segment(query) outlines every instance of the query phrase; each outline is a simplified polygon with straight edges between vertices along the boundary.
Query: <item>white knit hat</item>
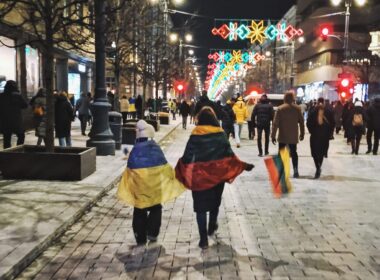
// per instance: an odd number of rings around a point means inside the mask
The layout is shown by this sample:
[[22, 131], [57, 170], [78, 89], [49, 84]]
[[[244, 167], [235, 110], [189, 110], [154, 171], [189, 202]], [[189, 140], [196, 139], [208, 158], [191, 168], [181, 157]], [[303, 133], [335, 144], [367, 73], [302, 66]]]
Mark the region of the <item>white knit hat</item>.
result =
[[363, 105], [361, 101], [356, 101], [354, 105], [356, 107], [363, 107]]
[[143, 120], [139, 120], [136, 125], [136, 138], [154, 138], [155, 132], [154, 127]]

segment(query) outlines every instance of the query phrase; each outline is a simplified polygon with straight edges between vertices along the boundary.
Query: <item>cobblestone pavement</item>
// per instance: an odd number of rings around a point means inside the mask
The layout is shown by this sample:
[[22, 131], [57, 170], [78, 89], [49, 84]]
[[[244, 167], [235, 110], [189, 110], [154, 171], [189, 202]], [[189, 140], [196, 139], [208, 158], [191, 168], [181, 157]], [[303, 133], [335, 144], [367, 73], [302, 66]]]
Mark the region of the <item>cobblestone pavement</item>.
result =
[[[117, 202], [114, 189], [62, 237], [59, 241], [36, 260], [18, 279], [82, 279], [277, 279], [361, 279], [365, 280], [380, 279], [380, 208], [378, 204], [380, 197], [380, 180], [379, 171], [380, 157], [360, 155], [352, 157], [342, 137], [338, 136], [331, 145], [329, 158], [325, 161], [321, 180], [312, 180], [314, 170], [306, 139], [299, 147], [301, 179], [293, 180], [294, 190], [287, 198], [275, 199], [271, 192], [262, 158], [258, 158], [256, 143], [244, 139], [241, 148], [235, 151], [244, 160], [254, 163], [257, 167], [250, 173], [244, 173], [231, 185], [225, 187], [219, 222], [220, 226], [217, 235], [210, 243], [210, 248], [202, 252], [198, 247], [198, 231], [192, 207], [191, 192], [186, 192], [174, 202], [165, 205], [159, 241], [144, 248], [136, 248], [131, 225], [132, 208]], [[167, 158], [174, 165], [183, 152], [190, 131], [177, 130], [173, 139], [164, 144]], [[271, 147], [273, 153], [277, 148]]]

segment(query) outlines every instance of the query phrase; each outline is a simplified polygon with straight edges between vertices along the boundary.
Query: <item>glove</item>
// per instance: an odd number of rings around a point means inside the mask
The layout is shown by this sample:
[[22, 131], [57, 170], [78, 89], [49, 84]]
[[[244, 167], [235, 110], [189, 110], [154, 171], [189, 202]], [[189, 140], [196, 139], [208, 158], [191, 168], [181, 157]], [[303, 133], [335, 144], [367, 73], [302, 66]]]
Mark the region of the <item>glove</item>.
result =
[[250, 164], [246, 163], [245, 171], [251, 171], [255, 166], [252, 164]]
[[304, 139], [304, 135], [301, 135], [300, 137], [300, 141], [303, 141]]
[[276, 145], [277, 143], [275, 138], [272, 138], [272, 141], [273, 145]]

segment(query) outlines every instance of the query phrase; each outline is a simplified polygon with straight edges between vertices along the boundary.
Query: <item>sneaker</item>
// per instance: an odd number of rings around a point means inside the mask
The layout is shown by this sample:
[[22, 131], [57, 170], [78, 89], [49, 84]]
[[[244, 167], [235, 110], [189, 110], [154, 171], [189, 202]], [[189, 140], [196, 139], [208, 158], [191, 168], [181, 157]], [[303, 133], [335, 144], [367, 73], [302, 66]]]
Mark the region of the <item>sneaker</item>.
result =
[[212, 236], [218, 229], [218, 225], [217, 223], [215, 224], [209, 225], [208, 234], [210, 236]]
[[240, 144], [237, 144], [237, 148], [240, 148]]
[[371, 152], [371, 150], [367, 150], [366, 154], [370, 154]]
[[377, 152], [373, 152], [373, 155], [377, 155], [378, 153]]
[[268, 156], [269, 154], [269, 152], [267, 150], [265, 153], [265, 156]]
[[293, 177], [295, 178], [299, 178], [298, 168], [294, 168], [294, 173]]
[[261, 157], [264, 155], [261, 153], [259, 153], [258, 156]]
[[208, 240], [206, 236], [206, 239], [201, 239], [199, 243], [199, 247], [203, 250], [208, 249]]

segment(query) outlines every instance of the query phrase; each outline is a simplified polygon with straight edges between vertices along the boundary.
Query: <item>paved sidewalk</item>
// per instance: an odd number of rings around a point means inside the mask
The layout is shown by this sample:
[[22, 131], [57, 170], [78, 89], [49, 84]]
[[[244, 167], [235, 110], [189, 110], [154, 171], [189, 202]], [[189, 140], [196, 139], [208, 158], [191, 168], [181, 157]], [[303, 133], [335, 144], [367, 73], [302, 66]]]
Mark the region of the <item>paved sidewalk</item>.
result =
[[[118, 180], [125, 167], [124, 154], [118, 150], [116, 156], [97, 157], [96, 172], [82, 181], [74, 182], [46, 181], [30, 181], [0, 180], [0, 279], [11, 279], [12, 275], [16, 275], [48, 246], [58, 236], [67, 230], [78, 218], [107, 192]], [[156, 135], [156, 141], [162, 141], [180, 122], [173, 122], [168, 126], [162, 125], [160, 130]], [[79, 126], [76, 122], [73, 127], [73, 146], [84, 146], [87, 138], [80, 135]], [[29, 132], [26, 138], [26, 143], [35, 144], [36, 139], [33, 132]]]
[[[254, 141], [242, 140], [242, 148], [235, 150], [242, 159], [254, 163], [257, 167], [250, 173], [245, 172], [231, 185], [226, 186], [220, 211], [219, 228], [216, 238], [210, 241], [210, 248], [202, 252], [198, 247], [198, 231], [192, 207], [191, 193], [187, 192], [173, 202], [164, 206], [161, 231], [158, 242], [145, 248], [133, 248], [135, 242], [131, 226], [132, 208], [119, 203], [115, 197], [115, 189], [111, 190], [101, 201], [63, 236], [58, 243], [48, 249], [20, 275], [19, 280], [34, 279], [182, 279], [255, 279], [292, 280], [349, 279], [375, 280], [380, 278], [380, 209], [377, 204], [380, 198], [379, 157], [362, 155], [350, 156], [350, 149], [339, 135], [331, 145], [329, 157], [324, 164], [321, 180], [312, 180], [314, 169], [307, 138], [299, 147], [301, 179], [293, 180], [294, 192], [282, 199], [274, 199], [262, 158], [257, 157], [257, 147]], [[183, 152], [190, 130], [177, 129], [171, 137], [173, 141], [166, 144], [165, 153], [170, 163], [174, 165]], [[276, 148], [271, 145], [271, 151], [276, 153]]]

